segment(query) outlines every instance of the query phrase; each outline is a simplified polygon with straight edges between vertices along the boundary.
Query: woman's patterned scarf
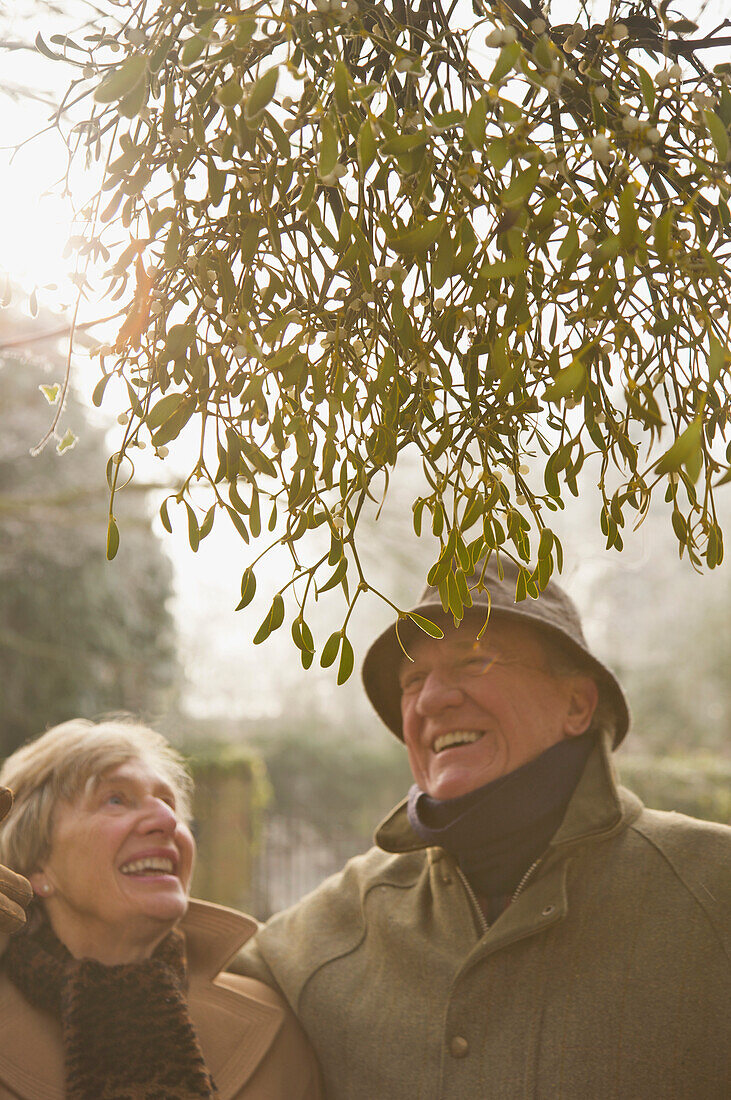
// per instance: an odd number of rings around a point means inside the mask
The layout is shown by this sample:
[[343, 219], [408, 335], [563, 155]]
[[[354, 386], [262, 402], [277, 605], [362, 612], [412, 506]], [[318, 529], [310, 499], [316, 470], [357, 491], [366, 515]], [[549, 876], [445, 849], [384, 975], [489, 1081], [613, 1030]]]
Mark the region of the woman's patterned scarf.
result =
[[174, 930], [162, 941], [151, 958], [136, 964], [107, 966], [89, 958], [75, 959], [57, 938], [45, 918], [36, 927], [11, 938], [2, 962], [9, 977], [31, 1004], [61, 1020], [65, 1059], [67, 1100], [210, 1100], [218, 1094], [208, 1070], [187, 1007], [187, 980], [184, 935]]

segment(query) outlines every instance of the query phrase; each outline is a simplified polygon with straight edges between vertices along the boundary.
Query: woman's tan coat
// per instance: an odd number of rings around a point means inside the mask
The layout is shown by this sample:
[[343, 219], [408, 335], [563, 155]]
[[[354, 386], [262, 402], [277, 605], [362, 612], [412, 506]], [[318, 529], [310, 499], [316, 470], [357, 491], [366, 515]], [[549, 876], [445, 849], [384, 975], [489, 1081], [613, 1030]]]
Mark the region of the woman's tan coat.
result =
[[[256, 931], [256, 922], [232, 910], [193, 900], [181, 925], [186, 937], [189, 977], [189, 1009], [207, 1064], [219, 1091], [220, 1100], [321, 1100], [319, 1076], [315, 1060], [293, 1015], [276, 993], [257, 981], [221, 971], [244, 942]], [[0, 969], [0, 1100], [64, 1100], [64, 1070], [60, 1023], [30, 1005]]]

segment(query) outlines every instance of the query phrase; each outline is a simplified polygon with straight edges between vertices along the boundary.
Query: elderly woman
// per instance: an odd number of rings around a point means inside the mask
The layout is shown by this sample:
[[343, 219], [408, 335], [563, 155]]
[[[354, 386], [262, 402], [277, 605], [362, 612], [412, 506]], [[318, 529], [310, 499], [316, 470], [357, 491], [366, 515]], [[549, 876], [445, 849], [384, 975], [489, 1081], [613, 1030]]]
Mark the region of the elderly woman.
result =
[[[255, 927], [255, 921], [224, 908], [188, 899], [196, 845], [189, 829], [191, 782], [180, 757], [162, 737], [148, 728], [119, 721], [91, 722], [75, 720], [56, 727], [10, 756], [0, 774], [0, 782], [13, 790], [16, 805], [0, 827], [0, 861], [30, 879], [34, 894], [25, 928], [10, 939], [0, 964], [0, 1097], [82, 1100], [194, 1100], [217, 1097], [227, 1100], [315, 1100], [320, 1097], [317, 1067], [298, 1025], [277, 995], [256, 981], [220, 972]], [[22, 904], [22, 890], [14, 878], [15, 900]]]

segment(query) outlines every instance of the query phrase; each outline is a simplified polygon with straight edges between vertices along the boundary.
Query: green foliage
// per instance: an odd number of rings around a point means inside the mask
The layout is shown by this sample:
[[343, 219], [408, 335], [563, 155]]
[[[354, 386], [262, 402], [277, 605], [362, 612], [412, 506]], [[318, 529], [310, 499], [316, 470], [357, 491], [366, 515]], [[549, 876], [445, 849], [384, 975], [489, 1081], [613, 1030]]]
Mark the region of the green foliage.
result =
[[271, 809], [277, 815], [296, 818], [313, 826], [327, 839], [342, 836], [360, 840], [362, 849], [369, 846], [375, 825], [404, 795], [413, 781], [402, 745], [391, 739], [376, 742], [353, 735], [352, 729], [306, 729], [295, 723], [288, 728], [269, 730], [254, 742], [265, 762], [273, 793]]
[[[612, 22], [552, 27], [520, 3], [477, 1], [471, 27], [452, 26], [441, 0], [422, 5], [320, 0], [240, 7], [229, 0], [117, 4], [125, 38], [103, 34], [89, 45], [88, 66], [74, 82], [73, 95], [91, 108], [72, 139], [110, 156], [84, 250], [110, 250], [109, 293], [128, 308], [117, 343], [100, 356], [105, 378], [116, 372], [127, 382], [131, 407], [119, 454], [150, 438], [158, 449], [194, 427], [199, 451], [173, 498], [186, 504], [192, 549], [225, 513], [246, 543], [260, 534], [262, 508], [270, 508], [272, 541], [289, 547], [293, 564], [254, 640], [261, 641], [285, 622], [288, 601], [299, 630], [292, 634], [306, 668], [316, 647], [303, 641], [307, 601], [331, 587], [343, 592], [346, 620], [320, 654], [344, 679], [352, 666], [345, 630], [358, 597], [373, 586], [362, 566], [357, 538], [365, 504], [406, 447], [419, 452], [428, 488], [414, 503], [414, 529], [430, 528], [439, 545], [431, 575], [456, 621], [472, 601], [465, 579], [485, 551], [509, 555], [522, 565], [517, 597], [537, 597], [563, 556], [549, 525], [592, 453], [600, 455], [600, 521], [607, 547], [621, 550], [626, 520], [642, 521], [657, 490], [673, 503], [673, 530], [694, 567], [719, 565], [724, 547], [714, 508], [714, 484], [728, 479], [729, 323], [729, 137], [731, 94], [727, 69], [683, 68], [673, 58], [694, 59], [693, 32], [651, 5], [616, 4]], [[241, 607], [254, 596], [254, 570], [266, 548], [246, 564]], [[213, 494], [202, 524], [190, 488], [204, 483]]]

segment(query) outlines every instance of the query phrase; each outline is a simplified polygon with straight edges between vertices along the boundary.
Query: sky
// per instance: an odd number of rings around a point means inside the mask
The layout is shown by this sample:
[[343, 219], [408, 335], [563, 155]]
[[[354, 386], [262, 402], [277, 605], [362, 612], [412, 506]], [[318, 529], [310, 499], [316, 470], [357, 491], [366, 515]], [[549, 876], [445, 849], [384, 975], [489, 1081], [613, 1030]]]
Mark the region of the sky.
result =
[[[63, 145], [58, 135], [50, 133], [29, 142], [13, 156], [14, 146], [46, 125], [64, 75], [60, 68], [28, 49], [0, 50], [0, 132], [0, 194], [4, 195], [0, 215], [0, 269], [11, 273], [27, 293], [55, 282], [63, 290], [58, 299], [48, 294], [48, 303], [70, 302], [73, 288], [68, 280], [69, 260], [63, 254], [71, 229], [71, 201], [56, 195], [43, 195], [64, 173]], [[25, 0], [0, 8], [0, 42], [32, 42], [41, 27], [46, 34], [62, 22], [44, 14], [32, 19], [21, 18], [25, 9], [31, 9]], [[20, 94], [19, 89], [30, 90], [31, 94]]]
[[[359, 691], [356, 677], [343, 689], [335, 689], [333, 670], [302, 672], [288, 634], [283, 631], [260, 650], [253, 650], [249, 642], [268, 604], [263, 598], [238, 615], [232, 610], [238, 600], [240, 574], [252, 556], [233, 530], [221, 522], [195, 555], [189, 549], [182, 516], [163, 543], [174, 564], [176, 593], [173, 606], [186, 673], [186, 704], [197, 715], [274, 715], [281, 707], [281, 684], [295, 694], [307, 682], [307, 692], [318, 694], [326, 707], [339, 691], [337, 705], [346, 713]], [[66, 170], [65, 148], [59, 136], [51, 130], [13, 152], [14, 147], [45, 126], [68, 70], [24, 49], [0, 52], [0, 114], [0, 301], [6, 275], [11, 276], [16, 289], [16, 303], [30, 312], [30, 297], [36, 292], [43, 306], [66, 316], [74, 301], [73, 262], [65, 247], [73, 231], [71, 199], [53, 189]], [[589, 639], [605, 645], [612, 632], [611, 612], [592, 596], [608, 560], [598, 528], [598, 504], [587, 523], [585, 512], [575, 511], [559, 520], [567, 541], [566, 578], [586, 612]], [[48, 43], [51, 34], [77, 25], [85, 4], [69, 0], [70, 18], [40, 11], [38, 0], [0, 0], [0, 41], [32, 41], [39, 30]], [[621, 566], [628, 572], [645, 570], [653, 554], [675, 555], [672, 537], [649, 526], [628, 539]], [[413, 547], [413, 590], [416, 595], [433, 547], [415, 542], [397, 495], [382, 524], [393, 532], [391, 545], [403, 538]], [[391, 619], [389, 610], [373, 600], [356, 622], [356, 659], [362, 656], [368, 641]], [[81, 353], [76, 360], [77, 385], [89, 394], [98, 376], [98, 364]], [[340, 608], [331, 604], [321, 610], [322, 634], [339, 626]], [[82, 309], [82, 317], [99, 317], [110, 311], [103, 301], [93, 301]], [[149, 461], [140, 472], [152, 481], [165, 475], [161, 464]], [[275, 555], [268, 577], [272, 591], [285, 560]], [[113, 433], [117, 409], [105, 405], [102, 415]], [[707, 5], [706, 19], [723, 10], [724, 0]], [[71, 180], [73, 189], [86, 188], [89, 182], [79, 175]], [[15, 87], [31, 88], [32, 96], [12, 96]], [[567, 20], [577, 5], [563, 4]], [[109, 338], [109, 330], [101, 329], [99, 339]], [[553, 3], [554, 17], [561, 5]]]

